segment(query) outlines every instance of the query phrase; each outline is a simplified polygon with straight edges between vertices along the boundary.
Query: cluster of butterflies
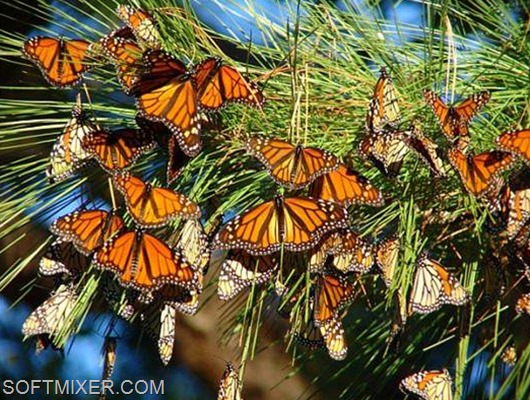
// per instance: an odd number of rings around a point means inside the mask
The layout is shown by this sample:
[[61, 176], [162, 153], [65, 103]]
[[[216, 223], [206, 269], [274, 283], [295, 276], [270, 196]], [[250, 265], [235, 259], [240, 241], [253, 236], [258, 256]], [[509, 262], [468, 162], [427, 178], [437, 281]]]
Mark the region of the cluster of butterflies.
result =
[[[78, 83], [89, 69], [107, 61], [115, 65], [117, 77], [126, 94], [136, 97], [138, 128], [113, 130], [100, 127], [83, 109], [80, 96], [72, 111], [72, 117], [52, 148], [47, 174], [51, 181], [64, 180], [95, 159], [109, 175], [113, 186], [122, 194], [131, 223], [116, 210], [81, 210], [58, 218], [50, 228], [56, 238], [39, 263], [41, 275], [61, 277], [57, 291], [28, 317], [22, 329], [26, 336], [36, 335], [39, 348], [46, 347], [60, 331], [73, 332], [74, 327], [64, 327], [79, 303], [79, 289], [91, 264], [100, 271], [106, 298], [113, 306], [127, 296], [127, 305], [119, 314], [128, 319], [137, 311], [156, 341], [163, 364], [170, 362], [174, 346], [176, 311], [191, 315], [197, 312], [204, 275], [209, 265], [211, 249], [228, 250], [219, 274], [218, 297], [228, 301], [250, 286], [272, 282], [280, 299], [279, 312], [291, 321], [291, 334], [298, 343], [312, 347], [325, 347], [332, 359], [344, 360], [348, 349], [343, 324], [346, 308], [358, 295], [359, 275], [377, 268], [390, 291], [399, 267], [400, 238], [393, 234], [375, 241], [359, 235], [351, 225], [347, 208], [352, 205], [382, 206], [385, 200], [382, 192], [365, 177], [327, 151], [265, 136], [252, 136], [245, 142], [245, 150], [267, 169], [272, 179], [283, 188], [281, 194], [237, 215], [225, 225], [206, 233], [201, 222], [201, 208], [182, 193], [141, 180], [128, 170], [142, 154], [158, 146], [167, 148], [170, 155], [167, 170], [167, 184], [177, 178], [186, 160], [199, 154], [202, 146], [201, 128], [207, 113], [216, 112], [231, 101], [261, 107], [266, 99], [260, 89], [218, 58], [209, 58], [189, 68], [162, 48], [156, 20], [145, 11], [121, 5], [117, 13], [126, 24], [94, 43], [37, 36], [24, 44], [24, 53], [40, 67], [44, 77], [53, 85], [63, 87]], [[519, 257], [530, 264], [530, 183], [528, 167], [505, 185], [499, 173], [514, 165], [517, 157], [530, 161], [530, 130], [505, 132], [497, 138], [498, 150], [476, 154], [470, 153], [470, 122], [491, 97], [487, 92], [477, 93], [456, 106], [447, 106], [433, 91], [425, 90], [424, 97], [433, 110], [450, 145], [446, 156], [458, 173], [466, 190], [476, 197], [487, 198], [508, 233], [519, 246]], [[382, 69], [368, 108], [365, 134], [358, 151], [390, 178], [398, 174], [406, 154], [411, 150], [420, 156], [437, 180], [446, 177], [448, 172], [436, 144], [423, 134], [416, 123], [406, 130], [400, 129], [401, 116], [397, 94], [389, 74]], [[423, 254], [418, 259], [409, 298], [402, 287], [396, 291], [396, 318], [391, 335], [396, 336], [404, 327], [409, 313], [431, 313], [445, 304], [462, 305], [470, 301], [470, 294], [441, 263]], [[428, 400], [451, 398], [451, 379], [446, 371], [422, 371], [403, 380], [402, 387]], [[239, 398], [240, 383], [230, 365], [221, 384], [219, 399]], [[299, 279], [282, 280], [286, 267]], [[518, 307], [528, 311], [529, 298]]]
[[[51, 182], [63, 181], [87, 165], [96, 162], [109, 174], [112, 190], [117, 189], [122, 195], [130, 221], [119, 213], [114, 201], [112, 211], [97, 209], [74, 211], [55, 220], [49, 229], [56, 237], [39, 262], [40, 275], [56, 277], [59, 283], [52, 296], [30, 314], [24, 323], [22, 331], [25, 336], [37, 336], [37, 351], [60, 342], [57, 338], [67, 336], [75, 331], [75, 322], [71, 320], [82, 295], [90, 266], [102, 271], [100, 278], [105, 300], [125, 318], [132, 319], [137, 313], [157, 342], [159, 354], [164, 364], [169, 362], [174, 351], [176, 311], [194, 315], [199, 307], [198, 296], [203, 288], [203, 277], [210, 261], [210, 246], [201, 219], [201, 208], [186, 196], [169, 188], [156, 186], [132, 174], [129, 170], [142, 155], [158, 146], [168, 148], [167, 185], [175, 180], [188, 160], [197, 155], [202, 147], [201, 126], [205, 113], [214, 113], [233, 101], [261, 108], [265, 99], [260, 89], [218, 58], [208, 58], [189, 69], [179, 60], [162, 49], [155, 19], [144, 10], [120, 5], [117, 14], [126, 24], [93, 44], [81, 39], [71, 40], [48, 37], [35, 37], [24, 42], [23, 53], [38, 65], [47, 81], [57, 87], [71, 86], [81, 81], [88, 70], [108, 61], [115, 65], [118, 79], [126, 94], [135, 96], [139, 112], [136, 118], [137, 128], [109, 129], [101, 126], [84, 110], [80, 94], [72, 110], [72, 117], [53, 145], [47, 175]], [[113, 368], [107, 368], [103, 380], [110, 376]], [[170, 240], [160, 240], [160, 233]]]

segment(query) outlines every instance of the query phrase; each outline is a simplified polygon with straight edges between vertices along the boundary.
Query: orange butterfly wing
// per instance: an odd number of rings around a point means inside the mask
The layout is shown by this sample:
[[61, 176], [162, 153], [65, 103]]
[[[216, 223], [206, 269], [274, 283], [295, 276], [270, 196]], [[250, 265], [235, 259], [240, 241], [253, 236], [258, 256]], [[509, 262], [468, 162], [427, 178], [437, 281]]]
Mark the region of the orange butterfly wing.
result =
[[120, 217], [106, 211], [100, 210], [88, 210], [86, 211], [77, 211], [59, 218], [53, 222], [50, 228], [51, 232], [69, 242], [73, 243], [77, 250], [86, 255], [89, 255], [111, 237], [124, 227], [124, 223]]
[[143, 132], [131, 129], [122, 129], [114, 131], [100, 130], [88, 134], [83, 141], [83, 147], [94, 156], [103, 168], [108, 171], [126, 168], [130, 166], [144, 153], [154, 147], [155, 143], [151, 138]]
[[370, 183], [367, 179], [357, 172], [349, 168], [345, 164], [340, 164], [337, 170], [328, 173], [318, 178], [312, 185], [309, 192], [310, 196], [330, 201], [334, 201], [341, 205], [346, 206], [353, 204], [359, 204], [382, 205], [384, 200], [382, 193]]
[[499, 148], [506, 151], [516, 154], [524, 158], [528, 162], [530, 162], [530, 129], [524, 129], [526, 130], [515, 131], [511, 131], [503, 133], [498, 137], [497, 136], [496, 142]]
[[149, 234], [139, 232], [126, 232], [106, 242], [101, 249], [96, 252], [94, 256], [95, 265], [100, 269], [112, 271], [118, 276], [122, 285], [126, 287], [132, 287], [143, 292], [151, 292], [167, 284], [177, 285], [196, 290], [198, 286], [196, 275], [192, 267], [182, 256], [179, 252], [175, 252], [157, 238]]
[[304, 148], [300, 146], [294, 146], [288, 142], [282, 140], [253, 137], [247, 143], [247, 149], [266, 166], [274, 180], [279, 183], [294, 189], [298, 189], [302, 188], [323, 174], [337, 169], [339, 162], [337, 158], [330, 153], [316, 148]]
[[122, 173], [117, 173], [114, 177], [114, 181], [118, 190], [124, 195], [128, 211], [137, 223], [142, 227], [149, 228], [162, 226], [174, 219], [178, 217], [183, 217], [189, 219], [195, 219], [200, 218], [201, 214], [199, 207], [185, 196], [170, 189], [153, 187], [132, 175], [129, 171]]
[[217, 58], [208, 58], [196, 66], [193, 73], [197, 85], [201, 107], [206, 110], [215, 111], [230, 102], [240, 102], [259, 107], [263, 105], [265, 99], [260, 89], [255, 84], [247, 82], [243, 76], [234, 68], [224, 65], [221, 59]]
[[315, 324], [318, 328], [323, 322], [338, 318], [338, 314], [344, 307], [348, 303], [353, 300], [354, 294], [354, 286], [345, 277], [336, 277], [332, 275], [323, 275], [318, 278], [315, 294], [315, 301], [314, 316]]
[[514, 160], [513, 156], [509, 153], [498, 151], [485, 152], [477, 155], [466, 156], [458, 148], [453, 148], [449, 150], [448, 156], [451, 163], [456, 169], [460, 175], [462, 181], [467, 191], [476, 196], [480, 196], [486, 192], [491, 188], [495, 178], [499, 173], [508, 168], [513, 164]]
[[133, 92], [137, 98], [137, 106], [143, 117], [153, 121], [163, 122], [175, 135], [183, 151], [189, 156], [196, 156], [203, 145], [200, 136], [201, 120], [198, 114], [197, 92], [194, 82], [181, 62], [163, 51], [150, 51], [144, 56], [147, 73], [142, 74], [133, 87]]
[[62, 87], [72, 85], [78, 82], [81, 78], [81, 74], [86, 71], [89, 67], [87, 63], [87, 53], [90, 43], [84, 40], [66, 40], [39, 36], [30, 39], [24, 43], [23, 51], [25, 55], [37, 64], [47, 81], [52, 85]]

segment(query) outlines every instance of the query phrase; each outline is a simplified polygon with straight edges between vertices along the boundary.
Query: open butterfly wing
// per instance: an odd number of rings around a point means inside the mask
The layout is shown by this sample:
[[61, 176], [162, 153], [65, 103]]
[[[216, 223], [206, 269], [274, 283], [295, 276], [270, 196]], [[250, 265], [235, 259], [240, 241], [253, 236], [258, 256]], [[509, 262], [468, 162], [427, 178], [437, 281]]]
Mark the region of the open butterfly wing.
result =
[[448, 156], [451, 163], [457, 170], [466, 189], [470, 193], [478, 197], [486, 193], [492, 186], [497, 175], [512, 165], [514, 161], [513, 156], [509, 153], [501, 151], [493, 151], [481, 153], [477, 155], [471, 155], [467, 156], [455, 147], [449, 150]]
[[259, 205], [237, 216], [222, 227], [215, 237], [212, 246], [221, 249], [229, 249], [234, 248], [243, 249], [254, 255], [261, 255], [270, 254], [279, 250], [281, 241], [280, 230], [280, 216], [278, 212], [274, 201], [270, 201]]
[[114, 131], [100, 130], [90, 133], [83, 138], [83, 147], [91, 154], [92, 154], [103, 168], [108, 171], [119, 170], [130, 167], [143, 154], [155, 146], [154, 140], [144, 132], [133, 129], [121, 129]]
[[266, 166], [274, 180], [281, 184], [294, 189], [299, 189], [304, 187], [322, 175], [338, 168], [339, 162], [337, 158], [331, 154], [323, 150], [315, 148], [304, 148], [300, 146], [295, 146], [283, 140], [254, 137], [247, 142], [247, 149]]
[[53, 222], [50, 228], [51, 232], [60, 237], [65, 241], [72, 242], [79, 252], [87, 256], [102, 245], [106, 241], [122, 229], [124, 225], [123, 220], [118, 216], [103, 210], [89, 210], [85, 211], [77, 211], [59, 218]]
[[514, 131], [510, 131], [502, 133], [496, 140], [498, 147], [506, 151], [513, 153], [522, 157], [525, 161], [530, 162], [530, 129], [524, 129], [526, 130]]
[[203, 109], [212, 111], [216, 111], [228, 103], [233, 102], [241, 102], [250, 105], [259, 107], [263, 105], [265, 99], [261, 91], [255, 84], [248, 82], [235, 68], [224, 65], [221, 59], [215, 58], [208, 58], [196, 66], [193, 73], [197, 86], [199, 94], [199, 101]]
[[318, 277], [315, 293], [314, 310], [314, 318], [316, 327], [321, 327], [323, 323], [332, 319], [339, 318], [339, 313], [347, 304], [353, 300], [354, 296], [354, 286], [345, 277], [338, 277], [328, 274]]
[[304, 251], [314, 246], [324, 234], [330, 231], [346, 227], [348, 219], [348, 214], [346, 210], [335, 203], [319, 199], [315, 200], [311, 198], [298, 197], [288, 198], [283, 200], [282, 215], [283, 216], [282, 225], [283, 232], [282, 239], [284, 243], [285, 249], [292, 251]]
[[383, 194], [369, 182], [364, 176], [340, 163], [337, 170], [328, 173], [318, 178], [312, 185], [309, 192], [311, 197], [323, 199], [324, 200], [333, 201], [343, 206], [355, 204], [383, 205]]

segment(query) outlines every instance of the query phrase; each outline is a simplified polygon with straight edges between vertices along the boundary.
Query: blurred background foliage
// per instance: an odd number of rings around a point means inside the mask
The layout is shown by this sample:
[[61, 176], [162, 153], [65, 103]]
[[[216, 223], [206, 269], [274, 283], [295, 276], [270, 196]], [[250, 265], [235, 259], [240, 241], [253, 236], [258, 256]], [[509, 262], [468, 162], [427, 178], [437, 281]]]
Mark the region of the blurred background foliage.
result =
[[[426, 134], [443, 148], [447, 146], [420, 91], [431, 87], [451, 102], [480, 90], [490, 90], [493, 98], [472, 126], [472, 147], [476, 152], [492, 148], [496, 135], [508, 129], [530, 126], [530, 11], [527, 1], [320, 1], [222, 0], [179, 2], [147, 0], [137, 4], [155, 13], [165, 46], [188, 63], [212, 54], [233, 60], [261, 83], [269, 100], [263, 111], [233, 107], [222, 112], [219, 126], [206, 133], [206, 147], [174, 187], [191, 195], [212, 215], [217, 210], [232, 215], [273, 195], [277, 188], [262, 169], [241, 150], [243, 140], [256, 131], [326, 148], [341, 157], [352, 156], [354, 166], [392, 199], [382, 208], [353, 207], [352, 222], [364, 235], [397, 229], [403, 241], [401, 285], [409, 285], [416, 255], [426, 248], [454, 271], [463, 271], [459, 278], [473, 293], [473, 300], [484, 299], [484, 261], [495, 242], [484, 228], [488, 217], [483, 207], [461, 190], [456, 173], [443, 182], [434, 182], [416, 157], [408, 157], [398, 179], [388, 180], [353, 152], [363, 134], [367, 107], [380, 66], [386, 66], [393, 76], [406, 125], [418, 118]], [[68, 119], [76, 90], [56, 90], [45, 83], [37, 68], [20, 56], [24, 39], [39, 34], [79, 37], [94, 41], [119, 25], [115, 2], [79, 1], [26, 2], [2, 1], [0, 37], [0, 260], [2, 275], [0, 279], [0, 377], [4, 379], [98, 379], [101, 372], [100, 351], [110, 314], [95, 307], [74, 339], [67, 343], [64, 357], [50, 349], [35, 357], [33, 343], [22, 341], [20, 327], [28, 313], [45, 299], [54, 282], [36, 278], [38, 260], [49, 240], [47, 228], [52, 220], [81, 206], [109, 205], [106, 182], [101, 171], [83, 171], [77, 178], [53, 185], [46, 183], [45, 170], [51, 145]], [[386, 351], [391, 312], [388, 295], [379, 280], [369, 275], [361, 279], [368, 292], [350, 307], [344, 322], [350, 347], [348, 359], [340, 363], [330, 360], [324, 352], [298, 350], [291, 370], [284, 340], [285, 323], [277, 320], [274, 302], [266, 299], [261, 326], [255, 360], [248, 364], [248, 373], [271, 386], [294, 386], [287, 398], [405, 398], [396, 388], [401, 378], [421, 368], [448, 368], [456, 382], [456, 399], [526, 399], [530, 394], [528, 335], [528, 316], [516, 316], [506, 302], [496, 301], [485, 307], [478, 302], [469, 309], [472, 335], [461, 335], [462, 311], [448, 306], [430, 315], [411, 317], [399, 354]], [[181, 345], [173, 362], [167, 369], [160, 365], [153, 342], [142, 338], [140, 327], [118, 322], [115, 329], [120, 338], [115, 379], [166, 379], [166, 398], [197, 399], [213, 398], [225, 359], [241, 357], [237, 338], [249, 329], [248, 321], [272, 287], [253, 291], [248, 302], [246, 294], [223, 306], [213, 297], [218, 267], [214, 266], [206, 277], [211, 289], [202, 296], [207, 305], [194, 318], [182, 317]], [[89, 73], [86, 82], [98, 120], [105, 125], [131, 125], [136, 112], [133, 101], [121, 92], [110, 68]], [[144, 177], [163, 179], [164, 162], [153, 152], [137, 164]], [[276, 398], [254, 382], [249, 378], [244, 390], [248, 399]], [[499, 361], [503, 349], [514, 342], [520, 357], [514, 368]], [[274, 352], [284, 357], [281, 365], [259, 362], [264, 352]], [[272, 381], [264, 371], [272, 369], [286, 377], [297, 371], [296, 378]], [[422, 223], [443, 210], [444, 219]], [[218, 353], [204, 343], [219, 344]]]

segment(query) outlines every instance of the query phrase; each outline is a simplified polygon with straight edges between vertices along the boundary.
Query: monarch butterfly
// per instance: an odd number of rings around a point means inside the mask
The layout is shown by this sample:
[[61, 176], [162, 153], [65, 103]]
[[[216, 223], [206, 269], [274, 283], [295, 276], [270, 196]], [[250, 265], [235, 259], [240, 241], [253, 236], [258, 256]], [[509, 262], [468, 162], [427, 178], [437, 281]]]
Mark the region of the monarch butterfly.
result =
[[[205, 274], [208, 268], [211, 256], [211, 252], [208, 238], [204, 230], [204, 228], [200, 220], [192, 220], [190, 219], [184, 223], [180, 230], [177, 232], [176, 239], [173, 246], [182, 249], [183, 254], [190, 263], [197, 268], [198, 271], [201, 271], [201, 274]], [[174, 243], [170, 240], [172, 244]]]
[[445, 136], [451, 141], [457, 140], [458, 149], [466, 151], [470, 141], [469, 130], [469, 125], [471, 121], [476, 114], [490, 100], [490, 94], [486, 91], [474, 94], [462, 102], [457, 106], [448, 106], [443, 102], [439, 96], [429, 89], [424, 89], [423, 95], [428, 105], [430, 105], [436, 117]]
[[278, 267], [278, 260], [276, 255], [253, 256], [243, 250], [230, 250], [221, 266], [221, 271], [219, 277], [217, 294], [219, 298], [224, 301], [230, 300], [248, 286], [261, 284], [269, 280]]
[[[366, 272], [371, 269], [374, 261], [371, 244], [350, 229], [340, 229], [329, 234], [321, 244], [317, 252], [313, 252], [310, 267], [310, 272], [321, 272], [327, 259], [323, 254], [333, 255], [332, 265], [342, 272]], [[322, 255], [317, 254], [319, 250]]]
[[101, 380], [108, 380], [112, 376], [114, 369], [116, 361], [116, 357], [117, 337], [106, 336], [102, 347], [103, 365], [102, 376]]
[[397, 93], [392, 83], [392, 78], [383, 66], [380, 70], [380, 76], [375, 86], [373, 94], [369, 105], [366, 122], [366, 134], [371, 135], [382, 132], [386, 125], [389, 125], [392, 129], [396, 129], [401, 119], [401, 115], [397, 100]]
[[526, 130], [515, 131], [511, 131], [503, 133], [498, 137], [496, 138], [496, 142], [499, 148], [506, 151], [511, 152], [518, 155], [524, 159], [528, 162], [530, 162], [530, 129], [524, 129]]
[[61, 274], [71, 277], [77, 277], [87, 270], [90, 264], [90, 259], [84, 255], [78, 252], [73, 244], [59, 238], [54, 241], [46, 251], [44, 255], [39, 262], [39, 273], [44, 276], [55, 276]]
[[120, 4], [117, 9], [117, 15], [133, 32], [138, 42], [142, 44], [144, 48], [151, 49], [157, 49], [161, 48], [161, 39], [157, 28], [155, 19], [143, 9], [133, 9], [131, 6]]
[[222, 379], [221, 379], [218, 393], [217, 400], [242, 400], [241, 390], [240, 386], [241, 386], [238, 376], [232, 364], [233, 363], [228, 362], [224, 371]]
[[323, 175], [315, 180], [309, 190], [309, 196], [335, 202], [345, 207], [354, 204], [367, 204], [375, 206], [382, 205], [384, 201], [382, 192], [371, 184], [365, 177], [341, 163], [336, 170]]
[[337, 158], [330, 153], [320, 149], [309, 147], [305, 148], [300, 145], [295, 146], [283, 140], [258, 137], [253, 137], [247, 141], [246, 146], [247, 150], [264, 164], [269, 171], [272, 178], [277, 182], [292, 189], [299, 189], [305, 187], [319, 176], [332, 171], [338, 168], [339, 162]]
[[500, 203], [500, 207], [505, 221], [506, 231], [510, 240], [515, 238], [524, 226], [530, 219], [530, 179], [528, 179], [528, 170], [523, 170], [521, 173], [511, 179], [509, 183], [501, 190]]
[[467, 191], [477, 197], [481, 196], [493, 187], [494, 180], [498, 174], [511, 166], [514, 162], [513, 156], [509, 153], [498, 151], [483, 152], [477, 155], [466, 155], [456, 148], [451, 148], [448, 154], [449, 160], [453, 166], [458, 172]]
[[344, 276], [328, 274], [318, 276], [315, 287], [314, 308], [315, 326], [320, 327], [322, 323], [331, 319], [339, 317], [339, 312], [349, 303], [353, 300], [355, 294], [353, 284], [347, 280]]
[[88, 210], [84, 211], [77, 211], [59, 218], [53, 222], [50, 228], [51, 232], [68, 242], [72, 242], [78, 251], [85, 255], [91, 255], [92, 252], [102, 246], [104, 242], [110, 238], [123, 228], [124, 224], [122, 218], [110, 212], [102, 210]]
[[198, 111], [197, 89], [194, 81], [183, 63], [166, 53], [160, 51], [149, 51], [144, 54], [145, 71], [134, 84], [132, 92], [137, 98], [137, 107], [142, 116], [152, 121], [164, 123], [173, 133], [176, 137], [180, 146], [186, 155], [192, 157], [198, 154], [202, 146], [202, 142], [200, 137], [201, 121]]
[[176, 307], [171, 303], [155, 303], [147, 308], [141, 315], [141, 318], [147, 332], [153, 339], [157, 341], [157, 345], [159, 356], [163, 364], [167, 365], [170, 361], [173, 355], [175, 339], [176, 317]]
[[377, 169], [386, 176], [393, 177], [399, 173], [404, 158], [409, 150], [405, 142], [405, 133], [400, 131], [385, 131], [372, 135], [368, 135], [361, 141], [359, 150], [362, 157], [371, 161]]
[[91, 160], [92, 155], [86, 151], [82, 144], [85, 137], [91, 133], [96, 131], [100, 128], [92, 122], [85, 113], [82, 108], [81, 99], [78, 94], [76, 104], [72, 109], [72, 116], [64, 128], [62, 133], [56, 140], [50, 154], [50, 163], [48, 168], [46, 174], [50, 182], [58, 182], [64, 180], [86, 164]]
[[515, 311], [519, 314], [525, 313], [530, 314], [530, 293], [525, 293], [527, 294], [522, 294], [517, 301], [515, 308]]
[[212, 246], [221, 249], [239, 248], [245, 250], [251, 254], [256, 255], [270, 254], [279, 250], [282, 244], [287, 251], [301, 251], [311, 248], [326, 232], [346, 226], [348, 218], [347, 211], [334, 203], [322, 200], [302, 197], [283, 198], [282, 196], [277, 196], [274, 200], [263, 203], [237, 216], [222, 227], [215, 237]]
[[129, 171], [114, 174], [114, 182], [117, 188], [124, 196], [128, 211], [139, 226], [147, 228], [159, 227], [165, 225], [175, 218], [180, 217], [191, 219], [195, 219], [200, 218], [201, 212], [198, 205], [191, 201], [185, 196], [170, 189], [154, 187], [151, 184], [133, 176]]
[[152, 136], [159, 146], [167, 149], [169, 156], [167, 166], [167, 185], [171, 183], [181, 174], [183, 167], [187, 165], [191, 158], [186, 155], [180, 148], [175, 137], [167, 127], [163, 123], [150, 121], [137, 114], [136, 121], [141, 130]]
[[63, 284], [59, 286], [55, 293], [41, 304], [27, 317], [23, 324], [22, 331], [24, 336], [44, 335], [45, 334], [53, 340], [54, 336], [61, 332], [66, 332], [68, 337], [73, 330], [70, 319], [75, 305], [78, 299], [78, 294], [73, 286]]
[[319, 277], [315, 286], [314, 309], [313, 317], [315, 326], [319, 328], [327, 347], [329, 355], [336, 360], [342, 360], [346, 357], [348, 348], [344, 335], [344, 331], [339, 313], [347, 304], [353, 300], [354, 294], [353, 285], [343, 276], [338, 277], [328, 274]]
[[377, 265], [381, 272], [383, 280], [389, 290], [392, 285], [399, 258], [399, 250], [400, 248], [399, 239], [395, 234], [386, 239], [376, 245], [375, 256], [375, 264]]
[[94, 263], [99, 269], [108, 270], [117, 275], [122, 286], [136, 289], [142, 292], [153, 292], [165, 284], [172, 284], [192, 290], [198, 288], [198, 280], [194, 269], [182, 255], [180, 251], [171, 250], [166, 244], [150, 234], [140, 231], [127, 231], [105, 242], [102, 248], [97, 251], [94, 256]]
[[144, 132], [133, 129], [121, 129], [114, 131], [110, 131], [103, 129], [88, 133], [83, 139], [83, 146], [87, 152], [94, 156], [104, 170], [110, 171], [127, 168], [134, 164], [137, 159], [144, 153], [154, 147], [155, 143], [152, 138]]
[[424, 314], [438, 310], [443, 304], [462, 305], [470, 301], [470, 296], [466, 289], [462, 287], [458, 280], [451, 274], [439, 263], [424, 256], [422, 256], [419, 261], [415, 275], [411, 295], [409, 300], [411, 311]]
[[425, 136], [421, 130], [414, 123], [409, 129], [404, 139], [405, 144], [406, 144], [419, 155], [421, 160], [426, 163], [430, 170], [432, 175], [436, 177], [446, 177], [446, 172], [442, 160], [437, 152], [437, 145]]
[[143, 67], [143, 51], [133, 38], [131, 29], [127, 27], [115, 31], [101, 39], [101, 47], [104, 54], [111, 59], [116, 66], [118, 80], [126, 94], [130, 95], [133, 87]]
[[74, 85], [82, 78], [82, 74], [88, 70], [90, 66], [90, 59], [87, 53], [90, 43], [82, 39], [69, 40], [38, 36], [30, 39], [25, 42], [23, 48], [23, 53], [39, 67], [43, 75], [48, 82], [55, 86], [62, 87]]
[[192, 72], [198, 92], [198, 98], [202, 109], [212, 111], [216, 111], [225, 105], [230, 102], [243, 102], [250, 105], [261, 107], [265, 101], [265, 99], [260, 89], [253, 83], [248, 83], [236, 69], [223, 64], [223, 61], [219, 58], [207, 58], [199, 64], [194, 67]]
[[452, 400], [452, 381], [451, 377], [446, 369], [442, 370], [421, 371], [407, 377], [400, 382], [400, 389], [403, 391], [408, 391], [418, 395], [421, 399], [428, 400]]

